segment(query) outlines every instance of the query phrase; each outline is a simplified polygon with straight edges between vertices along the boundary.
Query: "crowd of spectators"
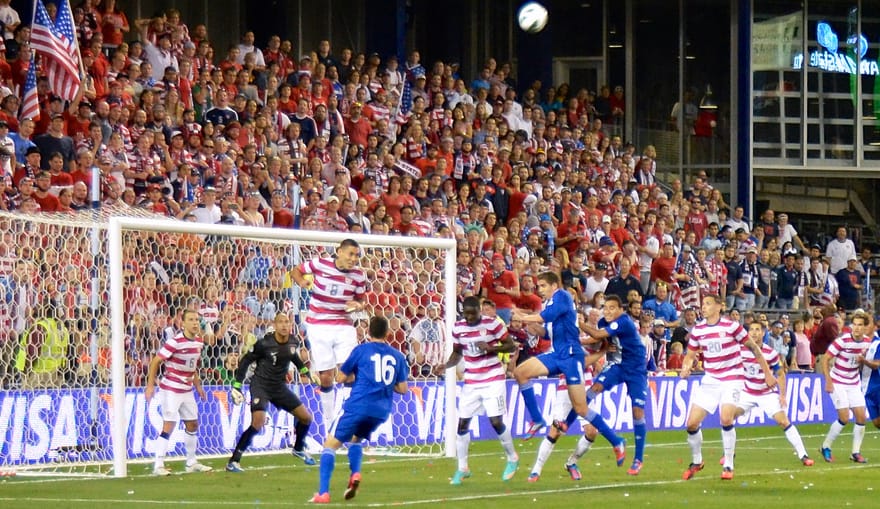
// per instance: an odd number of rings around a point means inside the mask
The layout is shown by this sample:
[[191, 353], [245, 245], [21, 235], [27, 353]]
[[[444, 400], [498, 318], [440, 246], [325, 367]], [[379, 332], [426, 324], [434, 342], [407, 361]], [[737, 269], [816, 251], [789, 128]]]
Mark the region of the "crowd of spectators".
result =
[[[458, 65], [437, 60], [426, 67], [415, 49], [405, 59], [335, 47], [326, 39], [313, 52], [271, 34], [266, 48], [257, 48], [253, 31], [228, 48], [214, 48], [205, 25], [186, 26], [175, 9], [130, 24], [116, 2], [87, 0], [74, 11], [86, 74], [80, 94], [68, 105], [53, 93], [38, 58], [39, 119], [19, 118], [20, 90], [30, 61], [29, 26], [6, 24], [5, 54], [0, 51], [0, 207], [10, 222], [50, 212], [62, 217], [90, 208], [93, 192], [102, 207], [145, 211], [186, 221], [362, 233], [455, 238], [458, 243], [457, 296], [483, 295], [499, 318], [509, 323], [513, 307], [536, 309], [535, 276], [543, 270], [557, 271], [587, 319], [609, 293], [625, 299], [655, 352], [658, 370], [680, 361], [680, 345], [697, 319], [702, 295], [720, 293], [734, 314], [774, 310], [781, 316], [826, 306], [848, 309], [871, 305], [870, 278], [877, 275], [870, 248], [858, 253], [843, 227], [825, 249], [801, 239], [787, 216], [766, 209], [755, 222], [744, 216], [743, 206], [728, 203], [703, 170], [686, 181], [657, 182], [658, 154], [653, 146], [638, 147], [622, 139], [623, 89], [570, 90], [568, 85], [518, 84], [510, 65], [488, 57], [476, 77], [464, 76]], [[289, 246], [187, 236], [175, 239], [143, 233], [126, 238], [126, 322], [129, 327], [129, 383], [142, 383], [144, 362], [187, 305], [199, 308], [211, 343], [207, 351], [219, 381], [234, 365], [242, 344], [265, 328], [275, 310], [289, 310], [297, 291], [285, 276], [293, 261]], [[40, 226], [43, 240], [3, 250], [3, 317], [12, 332], [3, 344], [2, 373], [7, 381], [52, 352], [43, 336], [69, 337], [65, 384], [87, 374], [94, 361], [87, 350], [90, 259], [87, 234], [64, 235], [64, 226]], [[431, 376], [442, 361], [442, 257], [417, 249], [388, 250], [364, 257], [371, 286], [371, 311], [391, 315], [396, 344], [415, 361], [414, 374]], [[547, 344], [519, 324], [509, 324], [522, 347], [512, 363], [539, 352]], [[64, 332], [34, 331], [36, 322], [53, 314]], [[20, 228], [15, 241], [35, 237], [34, 229]], [[98, 189], [92, 189], [92, 167], [100, 171]], [[0, 0], [0, 20], [9, 7]]]

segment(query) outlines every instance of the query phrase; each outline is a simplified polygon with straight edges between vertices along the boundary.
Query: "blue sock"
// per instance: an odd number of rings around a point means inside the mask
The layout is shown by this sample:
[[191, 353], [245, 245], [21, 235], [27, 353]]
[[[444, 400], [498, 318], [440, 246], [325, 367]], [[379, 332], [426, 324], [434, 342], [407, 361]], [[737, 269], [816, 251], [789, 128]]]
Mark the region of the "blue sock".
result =
[[361, 472], [362, 461], [363, 453], [363, 447], [361, 443], [357, 443], [355, 444], [350, 444], [348, 451], [348, 455], [350, 468], [352, 474]]
[[571, 410], [567, 416], [565, 420], [566, 425], [570, 427], [575, 421], [578, 417], [577, 413], [573, 410]]
[[635, 447], [634, 460], [643, 461], [644, 451], [646, 440], [646, 423], [645, 418], [634, 420], [634, 433]]
[[330, 481], [335, 467], [335, 463], [336, 455], [334, 450], [330, 449], [324, 449], [320, 459], [319, 476], [319, 486], [318, 493], [321, 494], [329, 492]]
[[607, 439], [612, 446], [617, 446], [623, 441], [607, 424], [602, 416], [593, 410], [590, 409], [587, 415], [587, 420], [598, 430], [601, 435]]
[[520, 386], [520, 392], [524, 403], [530, 415], [532, 421], [537, 423], [544, 422], [543, 417], [538, 405], [531, 380]]

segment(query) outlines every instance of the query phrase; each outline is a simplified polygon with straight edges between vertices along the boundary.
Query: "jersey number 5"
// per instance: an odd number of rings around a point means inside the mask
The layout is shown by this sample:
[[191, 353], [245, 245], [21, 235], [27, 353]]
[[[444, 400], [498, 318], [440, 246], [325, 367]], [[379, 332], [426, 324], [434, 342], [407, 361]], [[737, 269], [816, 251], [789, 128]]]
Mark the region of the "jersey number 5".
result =
[[386, 385], [391, 385], [394, 379], [396, 363], [396, 361], [392, 355], [383, 355], [376, 353], [369, 358], [373, 361], [374, 367], [374, 382]]

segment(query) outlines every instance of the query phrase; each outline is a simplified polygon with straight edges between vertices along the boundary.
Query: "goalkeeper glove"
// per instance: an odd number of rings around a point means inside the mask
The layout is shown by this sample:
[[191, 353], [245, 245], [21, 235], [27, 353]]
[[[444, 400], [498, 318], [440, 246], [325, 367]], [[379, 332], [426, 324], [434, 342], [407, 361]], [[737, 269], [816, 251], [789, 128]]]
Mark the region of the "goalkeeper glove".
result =
[[310, 371], [308, 367], [302, 367], [300, 370], [300, 374], [306, 377], [310, 380], [312, 384], [316, 385], [320, 385], [320, 379], [317, 374]]
[[244, 402], [244, 396], [241, 390], [242, 383], [238, 382], [233, 382], [231, 392], [233, 403], [238, 405]]

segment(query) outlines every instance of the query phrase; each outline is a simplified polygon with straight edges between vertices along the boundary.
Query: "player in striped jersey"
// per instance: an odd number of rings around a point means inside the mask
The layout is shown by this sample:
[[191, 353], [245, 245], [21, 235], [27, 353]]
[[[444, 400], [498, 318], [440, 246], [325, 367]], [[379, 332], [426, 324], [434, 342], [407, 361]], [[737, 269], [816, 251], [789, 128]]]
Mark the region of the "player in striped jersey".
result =
[[308, 313], [306, 319], [306, 333], [309, 340], [312, 368], [319, 373], [322, 417], [326, 430], [335, 418], [336, 401], [334, 387], [334, 370], [345, 361], [358, 342], [355, 328], [349, 313], [364, 311], [367, 277], [358, 265], [361, 254], [359, 243], [351, 239], [344, 239], [337, 248], [335, 256], [315, 258], [292, 269], [290, 275], [293, 281], [300, 287], [311, 290]]
[[771, 389], [776, 386], [776, 380], [758, 346], [749, 337], [739, 323], [721, 316], [723, 301], [718, 295], [705, 295], [702, 306], [704, 320], [694, 327], [688, 341], [688, 351], [685, 357], [680, 374], [681, 378], [688, 378], [698, 354], [702, 354], [704, 372], [700, 386], [694, 389], [687, 421], [688, 442], [692, 453], [692, 461], [681, 477], [689, 481], [698, 471], [703, 470], [701, 425], [706, 416], [720, 407], [719, 416], [722, 429], [722, 441], [724, 452], [724, 465], [721, 478], [725, 480], [733, 480], [733, 462], [736, 438], [734, 424], [738, 402], [743, 388], [743, 359], [741, 351], [743, 347], [748, 348], [760, 364], [767, 386]]
[[815, 462], [808, 456], [801, 437], [795, 425], [790, 422], [785, 410], [787, 406], [785, 374], [785, 361], [781, 362], [778, 352], [767, 344], [763, 343], [765, 332], [762, 324], [758, 321], [750, 323], [748, 332], [750, 339], [756, 344], [761, 345], [761, 353], [772, 370], [776, 373], [778, 391], [767, 386], [760, 366], [751, 350], [745, 348], [741, 350], [744, 369], [744, 390], [740, 400], [737, 404], [737, 417], [757, 408], [773, 419], [783, 430], [786, 437], [793, 447], [804, 466], [812, 466]]
[[850, 460], [859, 463], [866, 463], [866, 459], [859, 453], [864, 437], [867, 412], [865, 397], [861, 389], [859, 377], [859, 367], [863, 362], [872, 340], [865, 334], [871, 323], [869, 316], [863, 311], [859, 310], [852, 315], [851, 333], [843, 333], [830, 344], [823, 359], [825, 378], [825, 391], [831, 394], [831, 398], [838, 413], [838, 419], [831, 426], [824, 440], [820, 451], [826, 462], [833, 462], [831, 450], [834, 441], [849, 421], [850, 409], [855, 419]]
[[198, 335], [200, 331], [200, 319], [197, 311], [187, 309], [183, 315], [183, 328], [176, 336], [166, 341], [150, 362], [145, 395], [147, 403], [151, 401], [155, 393], [156, 380], [160, 366], [164, 364], [165, 370], [159, 385], [160, 391], [160, 407], [163, 418], [163, 429], [156, 441], [155, 452], [154, 476], [168, 476], [172, 472], [165, 467], [164, 460], [171, 434], [177, 426], [179, 420], [183, 420], [185, 428], [186, 472], [203, 472], [212, 470], [211, 467], [199, 463], [196, 458], [198, 423], [198, 408], [192, 391], [194, 387], [203, 401], [207, 396], [201, 385], [198, 372], [203, 343]]
[[498, 319], [481, 314], [481, 304], [479, 298], [472, 296], [463, 301], [463, 319], [456, 322], [452, 331], [453, 350], [445, 365], [446, 369], [454, 368], [463, 358], [464, 362], [464, 386], [458, 402], [459, 420], [457, 434], [457, 447], [458, 467], [451, 481], [452, 485], [460, 485], [462, 480], [471, 476], [468, 464], [468, 451], [470, 440], [470, 421], [483, 408], [500, 440], [507, 457], [507, 463], [502, 476], [503, 482], [512, 479], [518, 467], [518, 456], [514, 448], [511, 434], [503, 421], [506, 405], [505, 368], [497, 354], [512, 352], [515, 348], [513, 341], [508, 337], [505, 325]]

